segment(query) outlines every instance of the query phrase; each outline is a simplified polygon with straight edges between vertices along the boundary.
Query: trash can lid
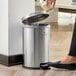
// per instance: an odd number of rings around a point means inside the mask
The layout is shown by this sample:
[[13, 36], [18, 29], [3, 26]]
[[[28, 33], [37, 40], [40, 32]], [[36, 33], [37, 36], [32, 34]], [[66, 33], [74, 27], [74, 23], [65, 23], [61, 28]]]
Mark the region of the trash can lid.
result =
[[49, 14], [39, 11], [35, 11], [37, 12], [32, 13], [27, 16], [22, 18], [22, 23], [25, 24], [29, 24], [30, 26], [30, 24], [38, 22], [45, 19], [49, 16]]

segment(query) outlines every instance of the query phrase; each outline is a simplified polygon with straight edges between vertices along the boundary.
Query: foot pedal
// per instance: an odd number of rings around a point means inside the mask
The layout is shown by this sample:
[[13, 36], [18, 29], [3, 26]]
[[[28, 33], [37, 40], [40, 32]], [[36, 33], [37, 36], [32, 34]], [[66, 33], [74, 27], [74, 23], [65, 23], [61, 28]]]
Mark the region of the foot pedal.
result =
[[50, 70], [51, 69], [48, 63], [41, 63], [40, 65], [40, 69], [46, 70]]

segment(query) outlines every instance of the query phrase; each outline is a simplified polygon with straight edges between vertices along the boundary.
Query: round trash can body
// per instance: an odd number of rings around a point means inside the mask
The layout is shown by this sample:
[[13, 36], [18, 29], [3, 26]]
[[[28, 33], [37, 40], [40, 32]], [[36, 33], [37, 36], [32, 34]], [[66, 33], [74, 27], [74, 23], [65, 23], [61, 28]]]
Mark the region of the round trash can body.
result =
[[49, 56], [50, 52], [49, 54], [50, 50], [50, 25], [48, 24], [32, 24], [29, 26], [30, 25], [25, 25], [24, 30], [23, 45], [24, 51], [23, 55], [24, 53], [24, 62], [23, 66], [29, 68], [40, 68], [40, 63], [50, 62], [49, 61]]

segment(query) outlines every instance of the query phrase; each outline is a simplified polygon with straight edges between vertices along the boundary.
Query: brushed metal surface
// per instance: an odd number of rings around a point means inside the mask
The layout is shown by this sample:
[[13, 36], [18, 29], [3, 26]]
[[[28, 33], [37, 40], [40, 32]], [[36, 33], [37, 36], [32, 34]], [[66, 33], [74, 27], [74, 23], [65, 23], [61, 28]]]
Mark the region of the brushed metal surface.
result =
[[46, 24], [39, 24], [39, 26], [34, 26], [32, 25], [27, 27], [27, 25], [24, 29], [24, 66], [31, 67], [40, 67], [40, 63], [47, 62], [49, 61], [49, 57], [50, 43], [50, 25]]

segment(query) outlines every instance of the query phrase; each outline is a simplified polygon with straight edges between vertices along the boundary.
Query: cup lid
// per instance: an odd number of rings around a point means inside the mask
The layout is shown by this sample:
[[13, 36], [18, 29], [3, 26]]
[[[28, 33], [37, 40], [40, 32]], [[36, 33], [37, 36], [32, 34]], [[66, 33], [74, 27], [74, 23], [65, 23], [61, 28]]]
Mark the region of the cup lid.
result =
[[35, 23], [41, 21], [45, 19], [49, 16], [49, 14], [39, 11], [35, 11], [37, 12], [32, 13], [27, 16], [22, 18], [22, 23], [25, 24], [30, 24]]

